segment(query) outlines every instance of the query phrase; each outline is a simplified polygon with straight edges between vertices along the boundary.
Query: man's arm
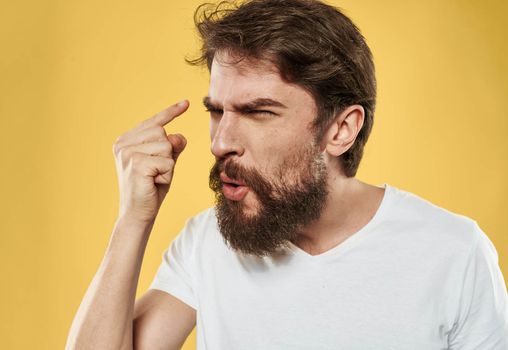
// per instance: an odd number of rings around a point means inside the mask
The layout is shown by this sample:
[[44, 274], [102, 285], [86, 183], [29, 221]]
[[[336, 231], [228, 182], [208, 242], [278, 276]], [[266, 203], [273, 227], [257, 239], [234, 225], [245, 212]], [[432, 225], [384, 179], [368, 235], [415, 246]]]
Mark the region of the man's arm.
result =
[[104, 258], [85, 295], [72, 324], [65, 349], [180, 349], [196, 322], [196, 313], [194, 309], [168, 293], [156, 290], [149, 290], [135, 302], [135, 296], [142, 260], [152, 225], [144, 227], [120, 218], [116, 223]]
[[132, 349], [132, 321], [135, 296], [142, 260], [149, 235], [153, 224], [145, 226], [135, 223], [131, 223], [124, 218], [116, 221], [105, 255], [91, 283], [86, 292], [72, 324], [67, 341], [66, 349]]
[[180, 349], [194, 327], [196, 323], [196, 311], [191, 307], [170, 294], [156, 289], [150, 289], [136, 302], [134, 313], [134, 349]]
[[[190, 104], [185, 100], [167, 108], [120, 136], [113, 145], [120, 190], [120, 202], [118, 218], [113, 229], [106, 252], [97, 272], [87, 290], [71, 326], [65, 349], [132, 349], [138, 344], [150, 349], [169, 348], [176, 348], [189, 333], [184, 334], [196, 320], [193, 313], [174, 298], [149, 292], [135, 304], [136, 290], [145, 249], [159, 209], [169, 189], [172, 179], [175, 162], [185, 147], [186, 141], [182, 135], [167, 135], [163, 126], [185, 111]], [[172, 332], [162, 333], [167, 331], [170, 326]]]

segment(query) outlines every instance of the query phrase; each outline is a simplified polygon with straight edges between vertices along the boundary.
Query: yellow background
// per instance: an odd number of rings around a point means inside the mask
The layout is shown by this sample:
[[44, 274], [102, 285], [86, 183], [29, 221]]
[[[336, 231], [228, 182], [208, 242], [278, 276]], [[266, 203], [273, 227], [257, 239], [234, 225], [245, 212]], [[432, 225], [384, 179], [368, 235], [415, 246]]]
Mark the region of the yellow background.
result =
[[[71, 321], [104, 253], [118, 210], [118, 186], [111, 147], [116, 137], [170, 104], [186, 97], [191, 103], [190, 110], [165, 129], [169, 132], [182, 132], [189, 141], [185, 153], [180, 157], [171, 191], [162, 207], [147, 248], [138, 289], [138, 296], [147, 289], [161, 260], [162, 253], [183, 225], [186, 218], [211, 205], [213, 198], [206, 182], [212, 159], [209, 149], [208, 117], [201, 105], [201, 99], [207, 92], [208, 76], [206, 70], [186, 66], [184, 55], [196, 53], [197, 43], [191, 16], [199, 1], [54, 1], [3, 1], [0, 17], [1, 214], [0, 227], [1, 290], [0, 339], [4, 349], [63, 349]], [[508, 276], [508, 58], [507, 6], [505, 1], [348, 1], [332, 2], [343, 8], [362, 30], [375, 56], [378, 82], [378, 103], [373, 130], [357, 178], [372, 184], [386, 183], [413, 192], [449, 210], [474, 218], [495, 244], [504, 276]], [[185, 344], [184, 350], [195, 348], [195, 329]]]

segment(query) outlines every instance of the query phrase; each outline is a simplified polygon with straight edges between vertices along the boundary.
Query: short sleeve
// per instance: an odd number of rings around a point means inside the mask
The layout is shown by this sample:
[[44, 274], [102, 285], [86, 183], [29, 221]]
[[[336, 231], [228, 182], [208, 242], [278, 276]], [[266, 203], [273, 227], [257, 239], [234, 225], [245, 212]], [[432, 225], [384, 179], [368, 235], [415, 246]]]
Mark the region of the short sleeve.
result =
[[492, 242], [475, 221], [476, 241], [466, 266], [457, 318], [449, 338], [449, 350], [508, 350], [508, 296], [505, 282], [498, 263], [498, 254]]
[[195, 309], [197, 309], [197, 305], [193, 277], [195, 250], [194, 228], [193, 219], [188, 219], [184, 227], [171, 243], [168, 249], [165, 250], [162, 256], [162, 261], [150, 286], [149, 289], [155, 289], [164, 291], [176, 297]]

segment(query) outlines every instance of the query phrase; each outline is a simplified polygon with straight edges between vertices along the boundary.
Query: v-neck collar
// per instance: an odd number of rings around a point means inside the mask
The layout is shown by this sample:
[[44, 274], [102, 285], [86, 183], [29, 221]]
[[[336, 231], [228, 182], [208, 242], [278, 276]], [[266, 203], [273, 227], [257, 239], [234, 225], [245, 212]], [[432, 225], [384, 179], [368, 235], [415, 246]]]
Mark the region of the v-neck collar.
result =
[[382, 219], [393, 199], [395, 188], [385, 183], [384, 184], [376, 186], [385, 189], [383, 197], [379, 206], [375, 213], [368, 223], [359, 230], [332, 248], [320, 254], [312, 255], [302, 249], [289, 241], [290, 250], [298, 257], [304, 260], [316, 262], [322, 261], [330, 259], [351, 249], [365, 238]]

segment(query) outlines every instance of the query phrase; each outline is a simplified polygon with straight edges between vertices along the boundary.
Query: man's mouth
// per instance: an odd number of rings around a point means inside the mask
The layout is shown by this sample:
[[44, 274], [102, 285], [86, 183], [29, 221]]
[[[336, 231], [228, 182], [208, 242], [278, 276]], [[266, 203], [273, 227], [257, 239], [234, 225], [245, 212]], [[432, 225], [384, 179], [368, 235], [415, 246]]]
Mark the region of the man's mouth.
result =
[[235, 201], [239, 201], [243, 199], [249, 191], [249, 187], [247, 187], [243, 181], [235, 180], [230, 178], [223, 172], [220, 173], [220, 178], [222, 182], [222, 192], [226, 198]]
[[237, 186], [245, 186], [245, 184], [244, 182], [239, 180], [235, 180], [229, 177], [224, 173], [226, 172], [221, 172], [220, 174], [220, 178], [223, 183], [226, 183]]

